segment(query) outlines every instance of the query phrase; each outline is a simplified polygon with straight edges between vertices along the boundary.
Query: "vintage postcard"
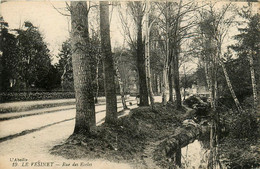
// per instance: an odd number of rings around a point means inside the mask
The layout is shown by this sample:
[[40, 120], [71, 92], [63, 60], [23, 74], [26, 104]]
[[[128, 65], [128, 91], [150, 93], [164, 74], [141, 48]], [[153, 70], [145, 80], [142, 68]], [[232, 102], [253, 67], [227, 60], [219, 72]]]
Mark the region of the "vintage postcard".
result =
[[17, 0], [1, 0], [0, 9], [0, 169], [80, 169], [181, 168], [185, 169], [260, 168], [260, 159], [259, 142], [260, 92], [260, 28], [259, 1], [203, 1], [182, 0], [108, 1]]

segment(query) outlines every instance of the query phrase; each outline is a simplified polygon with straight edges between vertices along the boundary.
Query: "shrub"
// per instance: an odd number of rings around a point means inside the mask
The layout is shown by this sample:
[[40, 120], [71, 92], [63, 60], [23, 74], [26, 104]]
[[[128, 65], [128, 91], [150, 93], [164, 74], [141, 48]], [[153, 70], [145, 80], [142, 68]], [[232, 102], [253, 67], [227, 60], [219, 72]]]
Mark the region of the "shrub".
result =
[[238, 139], [239, 138], [245, 138], [254, 139], [258, 137], [258, 133], [259, 128], [256, 116], [254, 113], [250, 112], [245, 112], [243, 113], [237, 114], [233, 114], [231, 119], [231, 123], [228, 124], [229, 132], [229, 136], [232, 138]]
[[38, 92], [4, 92], [0, 93], [0, 102], [4, 102], [19, 101], [23, 101], [38, 100], [55, 99], [61, 99], [74, 98], [75, 96], [74, 92], [40, 92], [36, 91]]
[[186, 105], [190, 108], [193, 108], [194, 103], [195, 104], [199, 104], [200, 103], [199, 99], [195, 96], [191, 96], [185, 100], [184, 103]]
[[192, 96], [188, 98], [184, 101], [184, 104], [188, 106], [190, 108], [192, 108], [196, 110], [196, 113], [194, 113], [198, 116], [207, 116], [210, 108], [208, 103], [203, 101], [200, 97]]

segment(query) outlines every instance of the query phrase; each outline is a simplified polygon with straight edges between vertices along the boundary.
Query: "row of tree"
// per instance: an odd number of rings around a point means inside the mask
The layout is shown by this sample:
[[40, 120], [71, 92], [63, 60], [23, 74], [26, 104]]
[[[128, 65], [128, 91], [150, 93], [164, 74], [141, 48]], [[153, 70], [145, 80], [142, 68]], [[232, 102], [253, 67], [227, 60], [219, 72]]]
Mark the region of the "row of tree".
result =
[[[180, 86], [181, 88], [179, 68], [188, 58], [197, 57], [199, 61], [198, 75], [204, 74], [205, 83], [210, 92], [211, 107], [215, 111], [217, 104], [217, 100], [225, 94], [230, 93], [239, 111], [243, 111], [236, 93], [232, 80], [235, 75], [230, 72], [233, 68], [238, 68], [233, 64], [246, 55], [249, 60], [249, 67], [239, 67], [250, 71], [250, 77], [252, 80], [251, 87], [254, 98], [255, 107], [257, 102], [256, 80], [258, 76], [254, 71], [259, 64], [258, 53], [259, 42], [254, 37], [259, 36], [259, 25], [255, 24], [260, 15], [251, 13], [250, 7], [244, 8], [242, 13], [239, 13], [242, 18], [248, 21], [248, 25], [243, 25], [246, 29], [240, 29], [241, 33], [234, 38], [241, 40], [236, 44], [229, 47], [235, 50], [224, 52], [226, 47], [224, 43], [232, 27], [237, 24], [236, 20], [237, 12], [234, 6], [230, 3], [225, 5], [220, 8], [211, 3], [204, 5], [199, 5], [193, 1], [165, 2], [160, 2], [147, 3], [136, 1], [119, 5], [118, 11], [123, 27], [125, 40], [128, 44], [129, 48], [129, 52], [133, 57], [133, 69], [138, 73], [138, 86], [140, 98], [140, 106], [146, 106], [150, 103], [153, 107], [153, 90], [161, 86], [161, 90], [164, 104], [168, 101], [176, 104], [176, 108], [181, 108], [181, 97]], [[84, 105], [84, 97], [84, 93], [88, 96], [94, 97], [91, 88], [87, 90], [86, 87], [90, 87], [95, 78], [90, 72], [96, 69], [87, 68], [94, 64], [90, 62], [94, 56], [85, 51], [90, 49], [88, 45], [89, 40], [83, 42], [86, 38], [89, 39], [88, 30], [88, 22], [80, 20], [80, 22], [73, 19], [75, 17], [87, 19], [88, 11], [84, 14], [80, 8], [91, 9], [85, 2], [74, 2], [75, 8], [71, 7], [70, 10], [72, 15], [72, 32], [75, 31], [72, 37], [72, 60], [74, 75], [78, 80], [74, 80], [75, 90], [78, 95], [76, 96], [80, 101], [79, 105]], [[116, 121], [115, 78], [119, 81], [120, 87], [124, 88], [117, 64], [118, 60], [123, 56], [124, 51], [122, 48], [119, 57], [112, 57], [109, 30], [109, 3], [100, 2], [100, 27], [102, 56], [101, 61], [103, 65], [106, 99], [107, 97], [107, 113], [106, 118], [107, 122], [112, 122]], [[83, 111], [82, 108], [77, 108], [78, 112], [82, 114], [90, 120], [94, 118], [94, 107], [85, 105], [91, 109]], [[169, 99], [166, 101], [166, 90], [169, 89]], [[158, 79], [151, 71], [161, 75]], [[133, 22], [135, 28], [133, 32], [130, 26]], [[230, 56], [237, 51], [238, 57]], [[93, 121], [83, 125], [95, 124]], [[224, 90], [226, 83], [229, 91]], [[124, 89], [121, 90], [122, 98], [124, 95]], [[173, 89], [175, 89], [175, 100], [173, 96]], [[83, 32], [83, 22], [86, 30]], [[221, 90], [226, 92], [221, 96]], [[93, 104], [89, 100], [86, 104]], [[78, 12], [73, 16], [74, 10]], [[156, 87], [158, 80], [160, 85]], [[73, 24], [78, 22], [79, 26]], [[76, 53], [82, 51], [81, 55]], [[128, 21], [130, 17], [132, 22]], [[84, 51], [82, 46], [85, 46]]]
[[[124, 96], [136, 84], [138, 93], [140, 97], [140, 106], [148, 106], [150, 102], [153, 107], [153, 93], [162, 94], [164, 104], [168, 102], [175, 103], [177, 108], [181, 108], [181, 87], [185, 88], [190, 87], [194, 84], [207, 86], [210, 92], [211, 106], [215, 110], [219, 98], [225, 96], [232, 96], [239, 111], [243, 111], [239, 101], [241, 96], [253, 94], [254, 98], [254, 108], [257, 104], [257, 89], [256, 85], [259, 81], [259, 23], [259, 14], [253, 14], [250, 5], [238, 13], [234, 5], [228, 3], [220, 8], [214, 3], [200, 4], [196, 2], [181, 0], [177, 2], [142, 2], [138, 1], [130, 2], [109, 4], [101, 1], [99, 5], [92, 2], [71, 2], [69, 9], [71, 16], [71, 38], [63, 43], [59, 56], [59, 61], [55, 66], [51, 65], [51, 58], [47, 47], [38, 29], [29, 22], [25, 22], [22, 28], [9, 31], [7, 23], [1, 20], [1, 43], [1, 52], [1, 86], [4, 91], [14, 84], [19, 82], [27, 89], [33, 86], [41, 88], [52, 88], [61, 86], [62, 90], [75, 88], [77, 104], [77, 116], [75, 133], [90, 132], [95, 125], [95, 111], [94, 104], [100, 91], [104, 91], [107, 98], [107, 122], [114, 122], [117, 118], [116, 98], [115, 93], [119, 90], [124, 107], [126, 107]], [[116, 47], [112, 54], [111, 49], [109, 29], [110, 22], [109, 6], [116, 5], [119, 17], [121, 21], [124, 38], [123, 47]], [[233, 37], [239, 42], [230, 46], [228, 52], [223, 52], [227, 48], [224, 44], [231, 29], [236, 26], [241, 18], [248, 23], [240, 25], [240, 34]], [[187, 75], [184, 63], [188, 60], [194, 60], [198, 59], [198, 68], [196, 72]], [[94, 29], [89, 19], [89, 15], [93, 9], [100, 18], [95, 19], [101, 24]], [[184, 69], [184, 75], [180, 76], [179, 71], [182, 65]], [[169, 98], [166, 97], [169, 89]]]
[[58, 77], [59, 75], [57, 69], [51, 63], [51, 57], [49, 49], [44, 41], [42, 36], [37, 27], [34, 26], [31, 22], [27, 21], [18, 29], [10, 30], [7, 23], [1, 16], [0, 21], [0, 42], [1, 46], [0, 65], [0, 78], [1, 76], [0, 85], [0, 91], [21, 90], [21, 91], [28, 90], [34, 87], [39, 88], [46, 89], [50, 89], [54, 88], [58, 86], [60, 82]]

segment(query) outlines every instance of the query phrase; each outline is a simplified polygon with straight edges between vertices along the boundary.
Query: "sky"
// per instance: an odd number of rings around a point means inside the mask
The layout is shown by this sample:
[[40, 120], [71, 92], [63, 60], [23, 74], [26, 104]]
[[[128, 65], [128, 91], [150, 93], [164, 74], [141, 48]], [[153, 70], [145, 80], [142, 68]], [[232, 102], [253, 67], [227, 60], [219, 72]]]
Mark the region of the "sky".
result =
[[[6, 2], [1, 5], [1, 14], [6, 22], [8, 22], [10, 28], [17, 28], [21, 27], [24, 21], [28, 21], [32, 22], [34, 26], [38, 27], [44, 38], [45, 42], [47, 42], [49, 48], [52, 54], [57, 54], [58, 50], [64, 40], [65, 41], [69, 36], [68, 27], [68, 18], [60, 14], [51, 6], [50, 2], [46, 1], [44, 2]], [[64, 2], [55, 2], [55, 6], [60, 7], [64, 6]]]
[[[3, 17], [6, 22], [8, 22], [10, 28], [12, 29], [21, 27], [24, 21], [28, 21], [32, 22], [34, 26], [38, 27], [44, 38], [44, 41], [47, 43], [52, 55], [56, 57], [62, 44], [65, 40], [69, 38], [70, 21], [70, 17], [60, 14], [57, 10], [61, 11], [63, 13], [70, 14], [66, 9], [66, 5], [64, 1], [50, 1], [46, 0], [46, 1], [13, 1], [2, 3], [0, 6], [0, 13]], [[111, 39], [112, 47], [123, 43], [123, 37], [121, 33], [118, 17], [115, 16], [113, 11], [112, 15], [111, 26]], [[54, 57], [53, 59], [53, 63], [57, 63], [58, 59]]]
[[[9, 23], [9, 28], [17, 28], [21, 27], [24, 21], [29, 21], [33, 23], [33, 25], [38, 27], [44, 38], [44, 41], [47, 43], [53, 57], [53, 63], [55, 63], [59, 60], [56, 57], [62, 44], [65, 40], [69, 38], [70, 21], [70, 17], [61, 15], [55, 8], [64, 13], [69, 14], [66, 10], [66, 5], [64, 1], [36, 0], [34, 1], [8, 1], [0, 4], [0, 13], [3, 17], [5, 21]], [[111, 40], [112, 48], [123, 44], [124, 38], [122, 34], [122, 28], [120, 24], [120, 20], [118, 14], [117, 9], [113, 7], [113, 11], [110, 17], [112, 18], [110, 24], [110, 28]], [[91, 20], [96, 19], [90, 17], [90, 21]]]

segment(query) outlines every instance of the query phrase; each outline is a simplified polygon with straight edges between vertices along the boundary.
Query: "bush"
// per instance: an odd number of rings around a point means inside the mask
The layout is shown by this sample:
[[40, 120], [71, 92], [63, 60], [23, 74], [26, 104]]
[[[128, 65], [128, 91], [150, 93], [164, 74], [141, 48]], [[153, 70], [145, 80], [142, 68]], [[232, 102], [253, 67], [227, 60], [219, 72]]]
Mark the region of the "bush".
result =
[[256, 139], [258, 136], [259, 125], [255, 114], [251, 112], [243, 112], [245, 113], [236, 114], [232, 114], [232, 117], [230, 117], [231, 120], [229, 124], [228, 125], [229, 131], [229, 135], [231, 138], [238, 139], [242, 139], [246, 138], [251, 139]]
[[220, 137], [221, 139], [219, 150], [221, 154], [221, 158], [223, 162], [228, 168], [232, 168], [236, 169], [241, 168], [255, 168], [259, 167], [260, 162], [259, 150], [256, 148], [260, 145], [258, 140], [260, 131], [259, 130], [259, 123], [256, 115], [252, 109], [250, 110], [251, 106], [250, 101], [253, 98], [247, 98], [242, 104], [245, 111], [243, 113], [239, 113], [239, 112], [226, 107], [220, 111], [220, 119], [221, 135], [226, 137]]
[[260, 166], [260, 158], [257, 143], [250, 140], [244, 139], [234, 139], [226, 138], [224, 142], [219, 146], [219, 150], [221, 153], [220, 157], [222, 162], [229, 168], [236, 169], [248, 169], [259, 168]]
[[38, 100], [55, 99], [60, 99], [75, 98], [75, 96], [74, 92], [42, 92], [36, 91], [38, 92], [4, 92], [0, 93], [0, 102], [5, 103], [3, 102], [19, 101], [23, 101]]
[[195, 104], [199, 104], [200, 103], [198, 98], [195, 96], [190, 96], [190, 97], [184, 100], [184, 104], [188, 106], [189, 108], [193, 108], [194, 103]]
[[259, 135], [259, 125], [256, 118], [256, 114], [249, 112], [245, 112], [240, 114], [234, 114], [230, 117], [230, 121], [226, 124], [228, 132], [228, 136], [223, 139], [219, 147], [223, 161], [229, 168], [239, 169], [242, 168], [256, 168], [260, 167], [259, 149], [257, 148], [259, 145], [258, 139]]
[[[184, 101], [184, 104], [188, 106], [190, 108], [192, 108], [196, 110], [196, 113], [194, 113], [198, 116], [204, 116], [208, 115], [209, 110], [210, 108], [208, 103], [203, 101], [200, 97], [192, 96], [188, 98]], [[203, 98], [204, 100], [206, 99], [204, 98]]]

